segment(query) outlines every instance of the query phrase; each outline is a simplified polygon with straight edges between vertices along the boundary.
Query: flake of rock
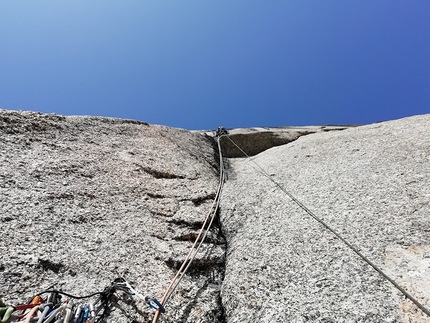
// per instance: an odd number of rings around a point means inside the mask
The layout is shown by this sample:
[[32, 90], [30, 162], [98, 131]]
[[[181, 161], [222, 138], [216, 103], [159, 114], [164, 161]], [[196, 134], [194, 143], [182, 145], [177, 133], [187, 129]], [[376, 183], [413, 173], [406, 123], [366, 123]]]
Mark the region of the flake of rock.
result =
[[[242, 128], [236, 128], [228, 130], [228, 136], [220, 136], [220, 142], [224, 157], [234, 158], [241, 157], [246, 157], [243, 155], [253, 156], [266, 150], [273, 147], [287, 144], [296, 140], [300, 137], [311, 134], [323, 132], [344, 130], [354, 125], [346, 125], [344, 126], [317, 126], [295, 127], [264, 127]], [[203, 134], [215, 136], [216, 132], [206, 132], [202, 131]]]

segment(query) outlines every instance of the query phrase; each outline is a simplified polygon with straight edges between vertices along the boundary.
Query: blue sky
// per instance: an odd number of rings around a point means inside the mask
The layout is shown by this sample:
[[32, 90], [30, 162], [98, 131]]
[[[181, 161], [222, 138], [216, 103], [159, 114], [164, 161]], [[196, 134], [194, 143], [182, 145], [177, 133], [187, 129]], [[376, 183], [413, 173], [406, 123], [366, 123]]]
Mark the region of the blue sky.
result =
[[22, 1], [2, 0], [0, 4], [0, 108], [37, 111], [70, 115], [96, 115], [136, 119], [152, 123], [191, 129], [213, 129], [219, 126], [236, 127], [338, 124], [361, 124], [394, 119], [417, 114], [430, 113], [430, 0], [326, 0], [322, 1], [292, 0], [253, 1], [193, 0], [182, 1], [166, 0], [113, 1], [107, 0], [39, 1]]

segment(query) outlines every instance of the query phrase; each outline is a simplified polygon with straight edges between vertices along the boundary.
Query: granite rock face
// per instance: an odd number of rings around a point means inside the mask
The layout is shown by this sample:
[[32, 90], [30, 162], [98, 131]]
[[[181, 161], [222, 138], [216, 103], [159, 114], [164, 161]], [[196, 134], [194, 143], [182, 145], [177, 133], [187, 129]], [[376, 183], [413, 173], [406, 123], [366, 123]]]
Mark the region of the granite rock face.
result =
[[224, 188], [222, 203], [221, 222], [227, 240], [226, 269], [222, 292], [222, 298], [227, 322], [430, 322], [429, 318], [402, 296], [395, 288], [285, 194], [277, 185], [281, 186], [333, 228], [428, 308], [430, 302], [430, 115], [424, 115], [393, 121], [347, 129], [339, 132], [319, 133], [303, 137], [287, 145], [271, 148], [250, 159], [230, 159], [229, 179]]
[[[278, 186], [282, 186], [325, 221], [425, 305], [430, 306], [430, 114], [359, 127], [300, 127], [237, 129], [230, 130], [230, 138], [253, 158], [240, 158], [241, 152], [225, 137], [221, 138], [227, 166], [227, 180], [224, 186], [218, 218], [194, 264], [167, 305], [167, 310], [159, 322], [418, 322], [430, 322], [429, 318], [403, 297], [374, 270], [292, 201]], [[214, 199], [218, 183], [219, 168], [215, 142], [210, 132], [193, 132], [128, 120], [92, 117], [67, 117], [28, 112], [0, 110], [0, 221], [2, 228], [0, 248], [0, 298], [11, 304], [22, 303], [29, 297], [52, 286], [72, 294], [83, 295], [101, 290], [119, 275], [125, 276], [140, 293], [160, 298], [186, 255]], [[154, 311], [143, 302], [120, 293], [108, 322], [152, 322]]]
[[[11, 304], [20, 304], [30, 297], [52, 286], [75, 295], [87, 295], [101, 290], [120, 275], [124, 275], [140, 293], [156, 297], [160, 299], [192, 244], [192, 239], [210, 208], [218, 183], [218, 171], [210, 138], [183, 130], [151, 125], [130, 120], [89, 117], [68, 117], [1, 110], [0, 115], [0, 221], [2, 230], [0, 248], [0, 298]], [[224, 241], [215, 227], [201, 253], [197, 256], [196, 267], [192, 267], [167, 306], [168, 312], [162, 317], [164, 322], [219, 322], [222, 315], [219, 299], [219, 290], [223, 275]], [[153, 310], [143, 302], [122, 295], [110, 319], [111, 322], [151, 322], [154, 314]]]

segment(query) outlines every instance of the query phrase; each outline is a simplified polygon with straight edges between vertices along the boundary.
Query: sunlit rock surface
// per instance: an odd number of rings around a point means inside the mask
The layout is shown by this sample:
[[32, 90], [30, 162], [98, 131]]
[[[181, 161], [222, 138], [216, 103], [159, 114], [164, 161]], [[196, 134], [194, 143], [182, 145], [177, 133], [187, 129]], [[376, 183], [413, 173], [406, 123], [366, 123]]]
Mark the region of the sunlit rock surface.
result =
[[[375, 271], [288, 197], [277, 185], [287, 190], [425, 305], [430, 308], [430, 114], [364, 126], [329, 126], [229, 129], [230, 139], [253, 158], [248, 158], [226, 137], [221, 138], [227, 166], [227, 178], [222, 195], [221, 209], [202, 251], [169, 302], [161, 322], [430, 322], [428, 318]], [[17, 304], [51, 286], [76, 295], [86, 295], [101, 290], [119, 275], [125, 276], [140, 293], [161, 298], [189, 249], [214, 199], [219, 175], [218, 154], [212, 132], [193, 132], [128, 120], [93, 117], [67, 117], [28, 112], [0, 110], [0, 222], [2, 226], [0, 249], [0, 298], [10, 304]], [[154, 311], [138, 299], [118, 293], [114, 311], [109, 318], [109, 322], [152, 322]]]
[[292, 143], [270, 149], [250, 159], [230, 159], [229, 179], [224, 188], [222, 204], [221, 221], [228, 245], [225, 277], [222, 290], [222, 298], [228, 322], [430, 322], [429, 318], [397, 292], [395, 288], [285, 194], [273, 181], [279, 184], [351, 243], [426, 306], [430, 306], [430, 117], [426, 115], [348, 129], [338, 132], [318, 133], [302, 137]]

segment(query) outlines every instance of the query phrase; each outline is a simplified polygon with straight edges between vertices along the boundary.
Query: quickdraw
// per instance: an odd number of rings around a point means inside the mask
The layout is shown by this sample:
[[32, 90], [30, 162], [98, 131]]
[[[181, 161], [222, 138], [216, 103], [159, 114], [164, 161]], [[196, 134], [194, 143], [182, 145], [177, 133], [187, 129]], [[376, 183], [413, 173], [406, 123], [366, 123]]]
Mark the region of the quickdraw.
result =
[[[147, 303], [151, 308], [165, 312], [164, 308], [158, 300], [154, 297], [144, 296], [139, 293], [122, 277], [116, 279], [101, 292], [85, 296], [75, 296], [56, 290], [50, 290], [44, 291], [34, 297], [29, 304], [19, 305], [15, 306], [7, 305], [0, 299], [0, 323], [19, 322], [27, 323], [31, 322], [44, 323], [99, 323], [106, 322], [111, 309], [111, 298], [117, 291], [121, 291], [129, 295], [136, 296]], [[75, 303], [74, 300], [90, 298], [99, 295], [95, 302], [91, 303]], [[46, 294], [48, 295], [45, 299], [40, 296]], [[68, 299], [62, 300], [62, 296], [68, 297]]]

